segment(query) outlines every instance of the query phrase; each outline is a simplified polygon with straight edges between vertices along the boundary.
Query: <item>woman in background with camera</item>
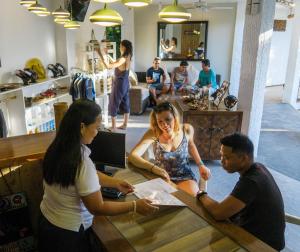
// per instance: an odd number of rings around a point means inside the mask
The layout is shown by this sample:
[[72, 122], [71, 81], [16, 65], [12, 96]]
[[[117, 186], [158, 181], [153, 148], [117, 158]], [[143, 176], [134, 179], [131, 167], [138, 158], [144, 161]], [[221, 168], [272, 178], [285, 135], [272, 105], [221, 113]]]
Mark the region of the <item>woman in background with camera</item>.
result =
[[112, 130], [117, 130], [116, 121], [117, 114], [119, 110], [124, 113], [124, 120], [122, 125], [117, 128], [121, 129], [126, 130], [129, 118], [130, 107], [129, 92], [129, 72], [130, 68], [131, 60], [133, 53], [132, 43], [127, 40], [122, 40], [120, 46], [121, 57], [115, 62], [107, 64], [99, 48], [98, 52], [103, 63], [106, 68], [110, 69], [115, 67], [115, 74], [113, 80], [112, 93], [111, 91], [109, 102], [109, 114], [111, 115], [112, 123]]

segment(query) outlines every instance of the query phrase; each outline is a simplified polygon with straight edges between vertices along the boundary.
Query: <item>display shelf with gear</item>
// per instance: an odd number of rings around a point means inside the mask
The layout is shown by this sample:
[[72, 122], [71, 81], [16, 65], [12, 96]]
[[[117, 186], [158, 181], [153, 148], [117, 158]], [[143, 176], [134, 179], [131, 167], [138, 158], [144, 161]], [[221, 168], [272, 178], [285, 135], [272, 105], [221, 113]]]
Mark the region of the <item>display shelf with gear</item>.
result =
[[68, 75], [55, 78], [49, 78], [32, 83], [28, 85], [15, 84], [13, 89], [1, 89], [5, 91], [0, 92], [0, 103], [4, 116], [8, 130], [8, 136], [15, 136], [33, 133], [43, 132], [55, 130], [54, 117], [54, 111], [53, 104], [56, 102], [66, 102], [71, 105], [72, 98], [69, 94], [70, 78], [69, 74]]
[[102, 52], [107, 63], [115, 61], [117, 56], [116, 51], [116, 42], [102, 41], [100, 46], [98, 41], [95, 37], [94, 33], [92, 30], [91, 39], [86, 47], [87, 60], [88, 64], [88, 72], [92, 73], [96, 97], [95, 101], [102, 109], [102, 120], [104, 125], [108, 127], [108, 108], [109, 94], [111, 93], [113, 77], [113, 70], [106, 69], [103, 63], [101, 63], [100, 57], [97, 51], [99, 47]]

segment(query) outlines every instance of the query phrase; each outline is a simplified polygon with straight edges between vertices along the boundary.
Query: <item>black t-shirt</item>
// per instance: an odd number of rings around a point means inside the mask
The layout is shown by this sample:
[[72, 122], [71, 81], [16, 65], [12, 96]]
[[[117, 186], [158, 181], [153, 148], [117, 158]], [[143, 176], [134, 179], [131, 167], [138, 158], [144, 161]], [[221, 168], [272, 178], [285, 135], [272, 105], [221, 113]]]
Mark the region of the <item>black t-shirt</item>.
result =
[[239, 179], [232, 192], [231, 195], [240, 200], [246, 204], [245, 208], [235, 215], [229, 218], [235, 223], [254, 235], [275, 249], [280, 250], [284, 248], [285, 244], [284, 236], [285, 226], [284, 204], [281, 193], [273, 177], [267, 169], [261, 163], [254, 163]]
[[151, 84], [156, 84], [160, 83], [161, 76], [164, 75], [164, 71], [163, 69], [159, 67], [157, 70], [152, 67], [151, 67], [147, 70], [146, 75], [146, 77], [150, 77], [153, 81], [154, 80], [156, 81]]

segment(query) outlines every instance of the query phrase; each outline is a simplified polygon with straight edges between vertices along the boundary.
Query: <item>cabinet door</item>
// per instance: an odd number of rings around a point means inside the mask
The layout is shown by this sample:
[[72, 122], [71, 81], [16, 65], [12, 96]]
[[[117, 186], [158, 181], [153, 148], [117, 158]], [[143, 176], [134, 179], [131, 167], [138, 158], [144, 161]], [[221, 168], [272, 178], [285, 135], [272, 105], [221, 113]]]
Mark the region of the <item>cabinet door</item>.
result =
[[212, 129], [211, 145], [210, 152], [210, 159], [213, 160], [219, 160], [220, 158], [220, 148], [221, 146], [220, 141], [224, 136], [235, 133], [236, 132], [240, 132], [241, 128], [242, 114], [237, 113], [231, 114], [229, 111], [228, 114], [216, 115], [213, 116]]
[[209, 160], [210, 150], [211, 129], [212, 122], [213, 118], [213, 116], [209, 115], [197, 115], [189, 114], [191, 115], [187, 115], [184, 119], [184, 123], [188, 123], [192, 125], [194, 128], [194, 141], [200, 155], [202, 159], [207, 160]]

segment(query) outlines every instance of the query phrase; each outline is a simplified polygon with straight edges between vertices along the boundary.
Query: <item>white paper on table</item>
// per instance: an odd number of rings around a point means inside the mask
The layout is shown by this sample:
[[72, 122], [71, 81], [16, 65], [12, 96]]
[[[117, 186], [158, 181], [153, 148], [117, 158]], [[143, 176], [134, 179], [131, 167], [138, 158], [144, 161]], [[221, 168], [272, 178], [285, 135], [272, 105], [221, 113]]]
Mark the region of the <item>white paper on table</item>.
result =
[[144, 198], [148, 199], [152, 201], [152, 204], [159, 205], [180, 206], [185, 206], [185, 204], [169, 193], [171, 193], [177, 191], [176, 189], [162, 179], [161, 178], [157, 178], [157, 179], [150, 180], [145, 182], [134, 185], [135, 189], [134, 190], [134, 194], [139, 198]]

